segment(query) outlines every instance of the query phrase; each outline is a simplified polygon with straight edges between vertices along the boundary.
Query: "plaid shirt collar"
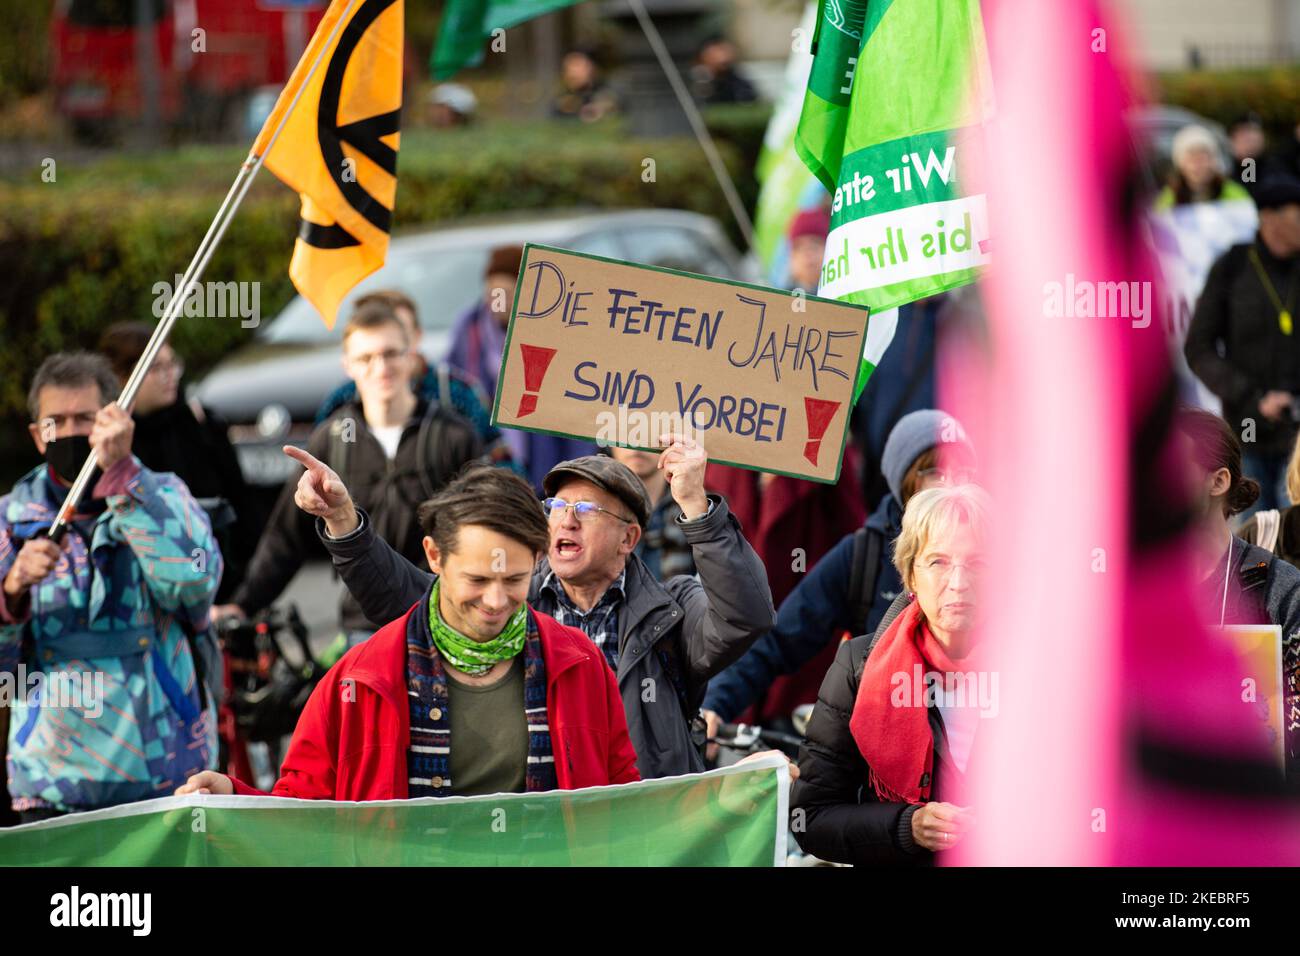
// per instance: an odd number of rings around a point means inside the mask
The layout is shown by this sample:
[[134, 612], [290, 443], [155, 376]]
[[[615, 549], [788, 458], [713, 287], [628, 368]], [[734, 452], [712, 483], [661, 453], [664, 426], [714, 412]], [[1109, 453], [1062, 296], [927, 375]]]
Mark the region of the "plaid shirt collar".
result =
[[549, 592], [555, 602], [569, 614], [586, 617], [613, 606], [626, 599], [625, 586], [627, 571], [626, 566], [608, 587], [602, 596], [591, 609], [585, 612], [578, 608], [568, 595], [554, 570], [549, 570], [540, 587], [540, 591]]
[[549, 595], [552, 614], [560, 624], [581, 630], [600, 650], [610, 668], [616, 672], [618, 667], [619, 617], [620, 609], [625, 599], [626, 566], [589, 611], [582, 612], [570, 598], [553, 570], [548, 573], [540, 589], [539, 598]]

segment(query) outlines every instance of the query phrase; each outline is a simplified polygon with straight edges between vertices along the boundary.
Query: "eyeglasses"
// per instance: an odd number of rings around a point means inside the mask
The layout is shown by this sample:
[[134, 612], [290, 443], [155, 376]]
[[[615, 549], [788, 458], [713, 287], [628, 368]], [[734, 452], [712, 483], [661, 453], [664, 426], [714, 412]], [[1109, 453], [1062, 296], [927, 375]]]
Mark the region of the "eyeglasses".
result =
[[987, 569], [987, 563], [984, 559], [976, 558], [964, 563], [953, 562], [947, 558], [940, 555], [923, 562], [918, 558], [914, 563], [914, 567], [936, 581], [943, 583], [947, 582], [956, 568], [960, 567], [964, 568], [968, 576], [973, 579], [977, 579], [983, 576]]
[[551, 520], [555, 520], [563, 516], [566, 510], [572, 508], [578, 522], [584, 522], [598, 514], [603, 513], [626, 523], [633, 523], [634, 519], [624, 517], [588, 501], [569, 502], [559, 498], [551, 497], [545, 499], [542, 503], [543, 510]]
[[149, 368], [148, 374], [163, 377], [174, 377], [178, 379], [184, 374], [184, 362], [178, 357], [170, 360], [156, 359]]
[[918, 474], [922, 482], [932, 481], [952, 486], [973, 483], [977, 477], [977, 472], [971, 468], [936, 468], [922, 469]]
[[408, 350], [388, 349], [377, 353], [356, 355], [350, 358], [350, 362], [367, 370], [371, 368], [377, 359], [382, 361], [385, 366], [396, 363], [408, 354]]

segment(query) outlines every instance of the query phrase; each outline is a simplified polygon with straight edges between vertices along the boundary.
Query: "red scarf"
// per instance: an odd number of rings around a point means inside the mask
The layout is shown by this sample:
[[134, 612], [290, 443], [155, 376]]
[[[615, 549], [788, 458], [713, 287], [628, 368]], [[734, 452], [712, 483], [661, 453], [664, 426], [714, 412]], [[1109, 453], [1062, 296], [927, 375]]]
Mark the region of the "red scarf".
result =
[[[934, 672], [946, 673], [970, 669], [971, 657], [963, 658], [961, 667], [953, 663], [924, 621], [918, 601], [914, 599], [883, 634], [864, 666], [849, 729], [869, 768], [869, 781], [880, 801], [922, 803], [930, 798], [934, 781], [934, 745], [925, 702], [925, 675]], [[916, 693], [915, 666], [921, 665], [920, 700]], [[911, 706], [895, 706], [894, 697]]]

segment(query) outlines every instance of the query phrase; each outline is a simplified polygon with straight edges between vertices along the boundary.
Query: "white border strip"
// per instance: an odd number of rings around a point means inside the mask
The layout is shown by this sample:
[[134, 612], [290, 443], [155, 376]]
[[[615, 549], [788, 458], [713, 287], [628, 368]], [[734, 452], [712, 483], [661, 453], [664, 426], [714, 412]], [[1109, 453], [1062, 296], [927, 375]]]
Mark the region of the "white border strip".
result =
[[783, 754], [778, 753], [772, 756], [780, 758], [780, 764], [777, 768], [778, 794], [774, 867], [786, 867], [789, 850], [788, 843], [788, 826], [790, 791], [792, 783], [788, 763]]

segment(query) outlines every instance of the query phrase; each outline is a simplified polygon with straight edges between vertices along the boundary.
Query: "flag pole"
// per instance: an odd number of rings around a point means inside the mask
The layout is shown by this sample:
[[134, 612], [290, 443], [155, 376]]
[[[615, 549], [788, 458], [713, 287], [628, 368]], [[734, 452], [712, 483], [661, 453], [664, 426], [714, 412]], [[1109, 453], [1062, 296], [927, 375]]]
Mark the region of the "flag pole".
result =
[[[270, 151], [319, 66], [326, 50], [330, 49], [357, 0], [348, 0], [347, 7], [336, 22], [328, 40], [321, 48], [289, 105], [281, 114], [272, 135], [260, 155], [250, 151], [176, 288], [161, 319], [116, 400], [119, 406], [129, 413], [137, 393], [178, 318], [188, 290], [198, 282], [263, 163], [263, 158]], [[65, 534], [77, 507], [87, 490], [98, 466], [96, 454], [91, 453], [83, 465], [48, 533], [49, 539], [58, 544]]]
[[642, 0], [627, 0], [631, 7], [683, 110], [721, 188], [735, 220], [748, 246], [753, 247], [753, 225], [702, 117]]

